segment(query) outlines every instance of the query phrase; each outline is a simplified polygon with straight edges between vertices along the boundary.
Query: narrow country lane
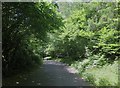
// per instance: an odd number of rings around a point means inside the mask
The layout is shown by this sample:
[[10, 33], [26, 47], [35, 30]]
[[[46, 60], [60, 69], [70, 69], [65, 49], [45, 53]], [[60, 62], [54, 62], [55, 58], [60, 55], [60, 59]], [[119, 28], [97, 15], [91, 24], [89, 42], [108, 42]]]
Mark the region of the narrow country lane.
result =
[[71, 68], [60, 62], [58, 62], [51, 60], [46, 60], [43, 65], [38, 68], [40, 69], [37, 69], [27, 75], [23, 75], [25, 76], [20, 78], [22, 79], [17, 80], [17, 79], [13, 81], [13, 79], [10, 83], [10, 80], [7, 84], [7, 82], [4, 84], [2, 85], [11, 86], [9, 85], [18, 86], [89, 86], [88, 83], [87, 83], [75, 73], [75, 70]]

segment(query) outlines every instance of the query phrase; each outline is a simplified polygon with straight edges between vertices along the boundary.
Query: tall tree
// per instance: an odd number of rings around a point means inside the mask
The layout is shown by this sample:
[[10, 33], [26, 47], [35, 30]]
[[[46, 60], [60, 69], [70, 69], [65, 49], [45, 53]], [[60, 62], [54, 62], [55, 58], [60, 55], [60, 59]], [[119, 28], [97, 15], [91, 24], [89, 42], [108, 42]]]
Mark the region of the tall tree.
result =
[[3, 43], [2, 52], [3, 71], [4, 72], [6, 72], [12, 69], [15, 69], [22, 68], [22, 66], [26, 66], [28, 64], [36, 63], [41, 61], [40, 54], [39, 55], [40, 49], [40, 48], [42, 45], [42, 41], [46, 39], [45, 38], [46, 32], [55, 29], [59, 29], [59, 28], [62, 24], [62, 19], [61, 17], [56, 10], [56, 7], [51, 3], [44, 2], [34, 3], [29, 2], [25, 3], [19, 2], [4, 2], [6, 3], [2, 3], [2, 28], [3, 26], [2, 35], [3, 40], [2, 38]]

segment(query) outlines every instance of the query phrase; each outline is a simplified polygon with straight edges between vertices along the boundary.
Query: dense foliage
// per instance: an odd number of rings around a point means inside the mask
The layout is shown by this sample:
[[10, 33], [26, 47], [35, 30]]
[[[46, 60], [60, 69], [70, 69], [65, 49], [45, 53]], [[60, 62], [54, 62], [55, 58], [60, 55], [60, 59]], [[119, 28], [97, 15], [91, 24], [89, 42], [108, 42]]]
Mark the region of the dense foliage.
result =
[[28, 67], [29, 65], [34, 64], [40, 64], [42, 61], [42, 55], [41, 50], [42, 52], [42, 46], [45, 41], [45, 36], [47, 31], [50, 31], [54, 29], [59, 29], [59, 26], [62, 25], [62, 20], [60, 16], [57, 12], [57, 8], [51, 3], [44, 2], [36, 3], [29, 3], [13, 2], [15, 3], [5, 2], [7, 3], [2, 3], [2, 28], [3, 26], [2, 35], [2, 42], [3, 40], [2, 49], [2, 59], [3, 75], [7, 75], [8, 73], [6, 72], [13, 70], [18, 70], [23, 68], [26, 66]]
[[[92, 83], [96, 85], [117, 85], [118, 80], [114, 80], [118, 77], [117, 66], [117, 62], [119, 58], [120, 52], [120, 33], [118, 21], [118, 16], [119, 18], [118, 12], [119, 6], [118, 8], [118, 3], [113, 2], [109, 3], [101, 2], [92, 2], [88, 3], [59, 3], [59, 7], [62, 15], [64, 18], [64, 27], [61, 27], [61, 30], [56, 31], [53, 33], [48, 33], [48, 37], [50, 38], [48, 45], [45, 51], [46, 54], [51, 56], [54, 58], [59, 58], [57, 59], [61, 61], [67, 63], [75, 68], [80, 72], [78, 73], [89, 81], [93, 81]], [[110, 72], [112, 73], [106, 77], [105, 75], [100, 74], [100, 75], [99, 79], [96, 75], [101, 71], [103, 72], [106, 68], [106, 76], [108, 72], [109, 74], [109, 69], [114, 69], [115, 66], [116, 70]], [[107, 78], [112, 75], [116, 77], [111, 77], [111, 79]], [[115, 82], [110, 81], [112, 78]], [[108, 64], [113, 62], [113, 65]], [[90, 72], [92, 68], [93, 72]], [[98, 80], [97, 81], [97, 82], [94, 81]]]
[[[3, 41], [2, 55], [3, 69], [3, 73], [6, 75], [8, 71], [17, 69], [19, 70], [24, 67], [29, 67], [29, 65], [42, 63], [42, 58], [49, 55], [52, 59], [56, 59], [67, 63], [78, 70], [80, 75], [93, 84], [101, 86], [102, 85], [117, 85], [118, 80], [115, 80], [118, 76], [117, 68], [118, 62], [117, 64], [120, 54], [120, 36], [119, 21], [118, 19], [120, 15], [118, 13], [119, 8], [118, 3], [114, 2], [104, 3], [106, 2], [95, 2], [81, 3], [69, 2], [49, 3], [45, 2], [35, 3], [22, 3], [3, 3], [3, 10], [2, 15], [3, 25], [2, 23], [3, 28], [2, 33], [3, 31], [3, 37], [2, 35]], [[112, 75], [116, 76], [110, 79], [108, 77]], [[107, 75], [103, 72], [110, 73], [112, 74]], [[97, 75], [101, 70], [101, 74]], [[110, 72], [109, 69], [113, 69]], [[113, 80], [115, 81], [109, 81]]]
[[[113, 58], [113, 60], [119, 56], [120, 52], [120, 47], [119, 43], [120, 33], [118, 27], [118, 8], [117, 3], [84, 3], [79, 5], [83, 7], [73, 11], [73, 13], [71, 15], [64, 20], [65, 25], [64, 29], [63, 26], [60, 31], [59, 29], [56, 33], [56, 34], [49, 34], [49, 38], [50, 36], [51, 35], [51, 47], [51, 51], [56, 53], [57, 54], [62, 54], [63, 58], [65, 55], [65, 57], [68, 56], [68, 58], [77, 59], [83, 59], [80, 57], [86, 57], [86, 48], [88, 48], [90, 49], [92, 53], [99, 53], [103, 54], [107, 57], [108, 57], [112, 60]], [[71, 6], [75, 5], [77, 4], [73, 4]], [[91, 8], [88, 8], [89, 7]]]

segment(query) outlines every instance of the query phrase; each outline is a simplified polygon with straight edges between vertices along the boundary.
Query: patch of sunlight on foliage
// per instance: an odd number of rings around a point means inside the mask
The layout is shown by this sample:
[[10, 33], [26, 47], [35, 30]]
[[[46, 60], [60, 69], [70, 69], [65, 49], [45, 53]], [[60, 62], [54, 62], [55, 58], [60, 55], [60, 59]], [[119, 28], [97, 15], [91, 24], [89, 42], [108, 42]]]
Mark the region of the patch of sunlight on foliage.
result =
[[80, 30], [79, 33], [80, 36], [89, 37], [89, 38], [93, 37], [95, 33], [91, 31], [87, 30], [86, 31], [82, 30]]
[[[91, 80], [94, 79], [95, 79], [93, 83], [98, 86], [117, 86], [118, 84], [118, 61], [114, 61], [114, 63], [113, 64], [105, 65], [104, 66], [100, 68], [96, 68], [88, 69], [83, 73], [83, 78], [84, 76], [86, 80], [87, 78], [88, 82], [91, 78]], [[89, 75], [90, 74], [94, 75], [90, 78]]]
[[[114, 62], [113, 64], [109, 64], [101, 65], [100, 63], [102, 58], [104, 57], [102, 56], [101, 55], [101, 59], [100, 56], [94, 56], [94, 57], [94, 58], [88, 59], [86, 59], [81, 62], [80, 61], [76, 61], [70, 65], [75, 68], [79, 71], [78, 73], [85, 79], [87, 80], [85, 81], [89, 81], [92, 85], [101, 86], [117, 86], [118, 84], [118, 61], [114, 61]], [[99, 58], [98, 60], [93, 59], [96, 58], [95, 57], [98, 58]], [[95, 64], [94, 62], [99, 63], [99, 64]], [[94, 60], [91, 60], [92, 59]]]
[[104, 56], [105, 55], [96, 54], [98, 55], [91, 55], [91, 53], [89, 52], [87, 53], [86, 54], [87, 58], [82, 61], [76, 61], [76, 62], [71, 64], [71, 66], [75, 67], [76, 69], [80, 70], [80, 74], [86, 70], [87, 69], [94, 68], [95, 67], [99, 67], [103, 66], [106, 62]]

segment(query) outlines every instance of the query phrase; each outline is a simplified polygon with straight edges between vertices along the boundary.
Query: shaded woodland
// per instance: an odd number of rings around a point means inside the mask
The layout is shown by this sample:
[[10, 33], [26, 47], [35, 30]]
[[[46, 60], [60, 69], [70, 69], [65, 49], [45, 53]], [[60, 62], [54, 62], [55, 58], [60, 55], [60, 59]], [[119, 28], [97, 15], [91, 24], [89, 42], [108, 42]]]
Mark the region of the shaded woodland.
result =
[[[120, 9], [117, 2], [91, 2], [87, 3], [67, 2], [57, 2], [59, 3], [53, 2], [28, 2], [6, 2], [2, 4], [2, 65], [3, 77], [9, 76], [14, 73], [15, 75], [19, 71], [30, 68], [31, 66], [40, 65], [43, 63], [43, 58], [48, 57], [53, 60], [61, 61], [71, 66], [76, 68], [79, 72], [79, 74], [92, 84], [94, 85], [101, 86], [118, 85], [118, 61], [120, 54], [120, 31], [119, 27], [120, 25], [118, 19], [120, 15], [118, 13]], [[108, 76], [102, 75], [106, 73]]]

